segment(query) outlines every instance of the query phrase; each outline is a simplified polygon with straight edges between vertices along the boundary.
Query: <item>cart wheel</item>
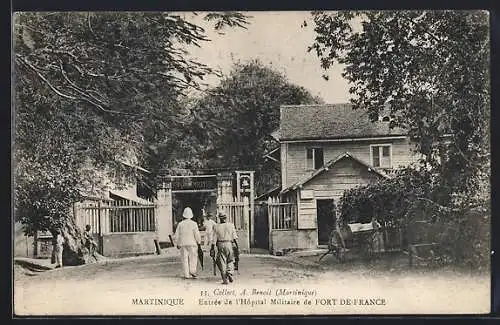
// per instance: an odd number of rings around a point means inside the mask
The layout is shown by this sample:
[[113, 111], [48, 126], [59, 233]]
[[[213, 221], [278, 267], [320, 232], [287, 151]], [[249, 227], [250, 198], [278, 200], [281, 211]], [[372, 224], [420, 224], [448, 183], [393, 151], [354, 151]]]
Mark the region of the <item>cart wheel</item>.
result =
[[326, 256], [331, 253], [333, 252], [329, 249], [328, 250], [328, 251], [322, 254], [319, 259], [318, 262], [319, 262]]
[[345, 259], [346, 250], [343, 247], [339, 246], [337, 252], [337, 258], [339, 262], [340, 263], [344, 263]]
[[333, 230], [330, 236], [330, 246], [334, 249], [336, 254], [335, 255], [337, 259], [340, 263], [343, 263], [345, 258], [345, 254], [346, 252], [345, 247], [343, 247], [341, 235], [338, 231], [334, 230]]
[[366, 257], [369, 261], [370, 260], [374, 257], [374, 249], [372, 243], [367, 243], [365, 247]]

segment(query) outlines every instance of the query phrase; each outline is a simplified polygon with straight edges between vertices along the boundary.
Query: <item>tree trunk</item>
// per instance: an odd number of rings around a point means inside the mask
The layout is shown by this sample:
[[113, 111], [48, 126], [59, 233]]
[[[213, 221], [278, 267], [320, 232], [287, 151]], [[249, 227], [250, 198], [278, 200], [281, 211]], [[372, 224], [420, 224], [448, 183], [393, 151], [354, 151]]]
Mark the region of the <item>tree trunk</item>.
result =
[[93, 254], [96, 256], [91, 256], [88, 249], [85, 246], [85, 241], [82, 232], [80, 231], [72, 218], [68, 218], [68, 220], [62, 229], [61, 228], [61, 233], [65, 241], [63, 245], [63, 255], [62, 257], [64, 266], [74, 266], [78, 265], [89, 264], [97, 262], [101, 256], [96, 253]]
[[56, 243], [56, 239], [55, 236], [52, 240], [52, 245], [53, 245], [52, 249], [51, 258], [51, 264], [55, 264], [56, 262], [56, 248], [55, 250]]

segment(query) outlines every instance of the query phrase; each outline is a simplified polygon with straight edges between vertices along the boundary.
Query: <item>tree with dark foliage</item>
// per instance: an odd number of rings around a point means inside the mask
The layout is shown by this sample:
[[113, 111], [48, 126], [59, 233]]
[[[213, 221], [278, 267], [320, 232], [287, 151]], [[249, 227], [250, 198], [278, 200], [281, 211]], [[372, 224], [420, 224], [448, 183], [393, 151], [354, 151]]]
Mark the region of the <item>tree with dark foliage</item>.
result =
[[346, 66], [343, 75], [351, 84], [350, 91], [355, 109], [367, 109], [372, 120], [378, 118], [381, 109], [389, 107], [392, 117], [391, 126], [405, 127], [417, 145], [416, 149], [423, 157], [419, 165], [401, 170], [396, 177], [383, 182], [346, 191], [342, 199], [342, 217], [346, 220], [375, 216], [382, 220], [401, 223], [413, 218], [429, 219], [440, 231], [436, 240], [442, 244], [442, 258], [478, 267], [489, 262], [490, 184], [490, 75], [489, 71], [490, 53], [488, 13], [484, 11], [345, 11], [332, 13], [312, 12], [316, 37], [309, 50], [315, 52], [321, 60], [322, 67], [326, 69], [337, 63]]
[[[19, 13], [14, 16], [13, 38], [14, 42], [15, 132], [14, 137], [15, 185], [15, 218], [23, 223], [27, 234], [47, 230], [53, 232], [60, 227], [65, 240], [65, 265], [80, 264], [87, 260], [81, 234], [69, 212], [72, 203], [81, 199], [83, 194], [101, 189], [109, 170], [119, 175], [132, 176], [120, 162], [131, 157], [143, 157], [156, 134], [177, 134], [185, 122], [185, 113], [179, 104], [179, 97], [187, 88], [196, 87], [204, 75], [215, 72], [203, 63], [186, 59], [185, 45], [198, 45], [208, 40], [203, 29], [174, 13], [140, 13], [120, 12], [112, 13], [45, 12], [41, 13]], [[215, 22], [217, 30], [227, 26], [245, 26], [246, 18], [242, 13], [207, 13], [205, 19]]]
[[289, 81], [284, 75], [256, 60], [242, 63], [236, 63], [228, 76], [221, 81], [220, 85], [209, 90], [207, 95], [194, 104], [194, 111], [198, 118], [192, 128], [193, 133], [200, 142], [201, 153], [199, 157], [205, 161], [205, 166], [211, 168], [236, 166], [256, 170], [256, 183], [257, 193], [261, 193], [280, 184], [280, 177], [279, 166], [263, 163], [263, 157], [266, 152], [273, 149], [277, 146], [277, 142], [271, 138], [271, 133], [279, 128], [280, 112], [280, 105], [321, 103], [322, 99], [313, 96], [308, 90]]

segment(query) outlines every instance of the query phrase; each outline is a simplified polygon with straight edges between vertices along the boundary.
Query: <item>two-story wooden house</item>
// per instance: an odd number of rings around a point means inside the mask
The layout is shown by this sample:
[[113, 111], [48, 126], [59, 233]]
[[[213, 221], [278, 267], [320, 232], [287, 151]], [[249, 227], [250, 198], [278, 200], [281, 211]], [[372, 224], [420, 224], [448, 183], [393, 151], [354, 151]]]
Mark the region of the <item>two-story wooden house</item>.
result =
[[[338, 204], [344, 190], [372, 182], [376, 182], [382, 178], [389, 177], [393, 170], [416, 161], [417, 156], [412, 149], [411, 141], [403, 129], [389, 127], [391, 116], [381, 116], [378, 121], [372, 123], [365, 110], [353, 110], [351, 104], [334, 104], [330, 105], [289, 105], [281, 107], [279, 137], [280, 149], [271, 153], [280, 155], [281, 171], [281, 181], [280, 204], [290, 204], [294, 208], [287, 211], [295, 211], [283, 222], [270, 221], [271, 229], [270, 243], [274, 250], [285, 248], [315, 248], [327, 243], [329, 234], [335, 225], [337, 214], [339, 210]], [[284, 212], [280, 215], [286, 215], [291, 213]]]

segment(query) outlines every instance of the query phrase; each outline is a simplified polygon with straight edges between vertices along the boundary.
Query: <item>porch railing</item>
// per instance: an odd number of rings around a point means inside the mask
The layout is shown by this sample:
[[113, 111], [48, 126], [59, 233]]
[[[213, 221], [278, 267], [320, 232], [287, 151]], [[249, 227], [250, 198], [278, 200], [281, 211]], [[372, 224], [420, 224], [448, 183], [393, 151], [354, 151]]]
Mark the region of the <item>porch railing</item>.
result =
[[295, 203], [287, 203], [279, 202], [279, 199], [275, 198], [269, 198], [267, 204], [268, 202], [268, 216], [270, 223], [270, 229], [275, 230], [284, 230], [297, 229], [297, 213], [298, 215], [297, 206]]

